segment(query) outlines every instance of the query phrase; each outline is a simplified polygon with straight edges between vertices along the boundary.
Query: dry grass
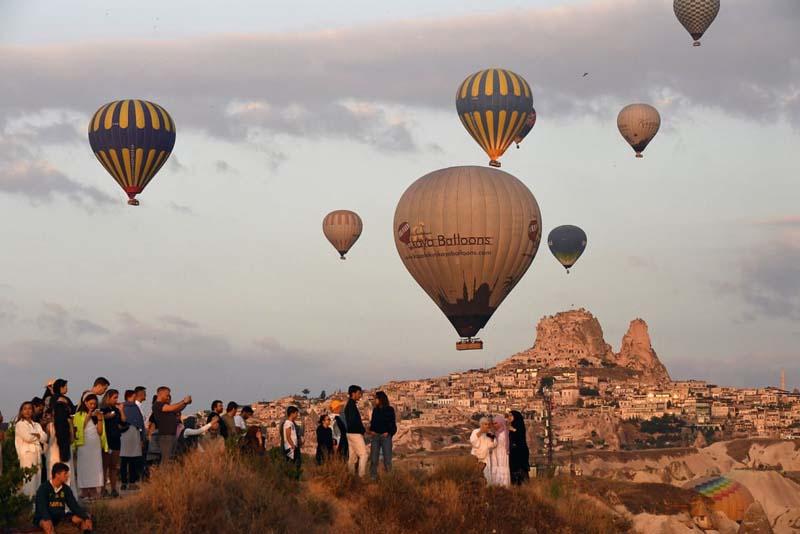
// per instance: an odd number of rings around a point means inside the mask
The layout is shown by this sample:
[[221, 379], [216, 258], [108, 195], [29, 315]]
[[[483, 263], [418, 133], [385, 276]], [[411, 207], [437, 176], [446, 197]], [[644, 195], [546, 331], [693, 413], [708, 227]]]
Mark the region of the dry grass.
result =
[[628, 532], [631, 526], [577, 491], [577, 486], [566, 480], [536, 481], [519, 488], [487, 487], [475, 461], [470, 457], [447, 459], [431, 471], [400, 468], [374, 482], [363, 481], [347, 473], [346, 466], [340, 462], [306, 468], [302, 483], [285, 476], [283, 462], [267, 459], [256, 463], [233, 456], [215, 457], [208, 455], [192, 454], [184, 462], [155, 473], [139, 494], [110, 504], [101, 504], [96, 511], [98, 532], [298, 532], [304, 533], [354, 531], [389, 534], [458, 532], [465, 533], [513, 533], [598, 534]]
[[637, 483], [589, 477], [583, 477], [577, 481], [578, 486], [583, 493], [597, 497], [611, 505], [622, 504], [633, 514], [646, 513], [658, 515], [671, 515], [683, 512], [689, 513], [693, 501], [700, 499], [708, 506], [712, 506], [712, 501], [691, 490], [681, 488], [667, 484], [649, 483]]

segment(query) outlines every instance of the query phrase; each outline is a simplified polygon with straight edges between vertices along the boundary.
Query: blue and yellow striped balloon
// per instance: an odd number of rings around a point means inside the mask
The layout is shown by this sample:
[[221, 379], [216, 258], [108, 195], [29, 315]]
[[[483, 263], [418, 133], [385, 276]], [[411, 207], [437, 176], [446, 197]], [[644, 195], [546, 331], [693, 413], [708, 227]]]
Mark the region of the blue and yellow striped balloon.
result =
[[94, 154], [103, 166], [129, 196], [129, 205], [138, 205], [137, 194], [141, 193], [167, 160], [174, 146], [176, 138], [175, 124], [170, 115], [158, 104], [142, 100], [119, 100], [101, 106], [93, 116], [89, 124], [89, 141]]
[[498, 159], [512, 143], [524, 126], [533, 107], [532, 90], [525, 79], [509, 70], [493, 68], [477, 72], [467, 77], [459, 87], [456, 96], [456, 107], [460, 120], [470, 134], [489, 156], [491, 166], [500, 167]]

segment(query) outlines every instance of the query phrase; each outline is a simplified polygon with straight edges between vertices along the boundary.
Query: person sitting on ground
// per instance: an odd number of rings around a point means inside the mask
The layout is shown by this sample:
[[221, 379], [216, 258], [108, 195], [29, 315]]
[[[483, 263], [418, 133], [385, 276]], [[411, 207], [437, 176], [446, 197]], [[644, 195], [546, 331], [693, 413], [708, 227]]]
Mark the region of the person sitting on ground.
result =
[[244, 455], [261, 457], [265, 455], [265, 451], [263, 435], [260, 426], [253, 425], [248, 427], [246, 433], [242, 438], [240, 446], [241, 451]]
[[331, 401], [330, 406], [332, 421], [331, 427], [334, 441], [334, 451], [340, 457], [346, 461], [348, 457], [348, 451], [347, 430], [345, 422], [341, 415], [345, 402], [335, 399]]
[[472, 446], [471, 454], [477, 458], [487, 482], [491, 482], [490, 461], [490, 455], [492, 450], [498, 445], [495, 436], [492, 432], [492, 423], [488, 417], [482, 417], [479, 422], [479, 428], [473, 430], [470, 436], [470, 442]]
[[222, 420], [225, 425], [226, 429], [226, 437], [233, 437], [239, 435], [240, 432], [236, 425], [234, 418], [239, 407], [237, 403], [231, 400], [227, 405], [225, 413], [222, 417]]
[[316, 459], [317, 465], [321, 465], [324, 463], [334, 454], [333, 435], [331, 425], [332, 421], [328, 414], [324, 414], [320, 417], [316, 433], [317, 442]]
[[34, 516], [34, 524], [43, 530], [45, 534], [54, 534], [56, 526], [62, 522], [69, 522], [79, 528], [84, 534], [92, 532], [93, 527], [91, 517], [87, 510], [82, 507], [76, 499], [70, 487], [67, 483], [69, 478], [69, 467], [64, 463], [58, 462], [53, 465], [51, 472], [51, 479], [41, 484], [37, 490], [34, 502], [35, 507]]

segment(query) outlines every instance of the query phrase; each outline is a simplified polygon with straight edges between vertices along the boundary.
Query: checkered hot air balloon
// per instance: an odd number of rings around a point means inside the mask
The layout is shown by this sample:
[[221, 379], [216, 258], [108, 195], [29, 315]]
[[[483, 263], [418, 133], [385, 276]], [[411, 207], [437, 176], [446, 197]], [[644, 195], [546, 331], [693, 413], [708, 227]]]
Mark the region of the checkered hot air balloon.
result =
[[720, 9], [720, 0], [674, 0], [673, 6], [674, 12], [677, 18], [694, 40], [693, 46], [700, 46], [700, 39], [710, 26], [715, 19]]
[[459, 86], [456, 96], [456, 107], [461, 122], [473, 138], [489, 156], [491, 166], [500, 167], [499, 159], [524, 127], [533, 109], [532, 90], [525, 79], [509, 70], [492, 68], [477, 72], [467, 77]]
[[152, 102], [141, 100], [121, 100], [111, 102], [100, 107], [90, 121], [88, 131], [89, 141], [93, 152], [102, 165], [129, 196], [128, 205], [140, 205], [135, 196], [141, 193], [166, 162], [174, 146], [176, 138], [176, 130], [174, 121], [164, 108]]

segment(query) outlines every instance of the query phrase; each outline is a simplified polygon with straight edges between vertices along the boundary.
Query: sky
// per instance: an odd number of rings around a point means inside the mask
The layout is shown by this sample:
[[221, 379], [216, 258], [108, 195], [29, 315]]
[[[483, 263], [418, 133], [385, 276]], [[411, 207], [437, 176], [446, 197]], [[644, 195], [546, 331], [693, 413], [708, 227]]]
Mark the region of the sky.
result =
[[[249, 402], [310, 389], [314, 393], [490, 365], [532, 345], [538, 319], [574, 307], [585, 307], [600, 319], [607, 340], [616, 350], [632, 318], [646, 319], [655, 348], [674, 378], [700, 378], [727, 385], [774, 385], [785, 368], [788, 386], [800, 386], [800, 36], [800, 5], [794, 0], [727, 0], [697, 49], [664, 0], [364, 2], [262, 2], [144, 1], [136, 2], [3, 0], [0, 7], [0, 207], [6, 223], [0, 226], [0, 409], [7, 414], [41, 390], [47, 378], [68, 378], [75, 396], [101, 374], [118, 387], [171, 385], [176, 395], [192, 394], [201, 409], [214, 397]], [[522, 74], [532, 86], [539, 121], [519, 151], [512, 147], [503, 159], [503, 169], [521, 179], [538, 198], [545, 232], [563, 223], [585, 228], [590, 244], [577, 266], [567, 276], [543, 245], [528, 272], [482, 332], [484, 351], [456, 352], [452, 326], [402, 267], [393, 243], [392, 219], [397, 200], [411, 183], [428, 172], [453, 165], [485, 164], [487, 158], [459, 123], [454, 110], [454, 90], [468, 74], [495, 65]], [[121, 98], [148, 98], [167, 108], [177, 124], [177, 143], [169, 161], [132, 209], [89, 150], [85, 125], [99, 105]], [[630, 102], [651, 102], [662, 114], [662, 129], [639, 161], [615, 129], [617, 111]], [[343, 263], [321, 234], [321, 218], [334, 209], [355, 209], [364, 221], [364, 234]]]

